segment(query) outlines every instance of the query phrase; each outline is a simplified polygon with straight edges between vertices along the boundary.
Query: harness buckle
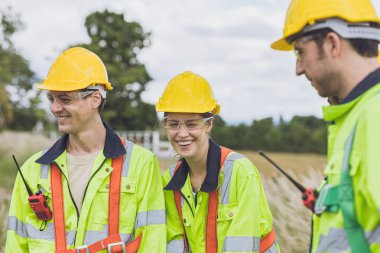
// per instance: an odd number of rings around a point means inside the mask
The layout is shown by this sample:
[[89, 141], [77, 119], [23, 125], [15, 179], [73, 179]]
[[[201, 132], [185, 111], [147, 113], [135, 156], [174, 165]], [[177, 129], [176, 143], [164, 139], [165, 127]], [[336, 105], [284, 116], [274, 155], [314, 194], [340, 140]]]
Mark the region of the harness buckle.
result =
[[315, 214], [320, 215], [325, 211], [327, 207], [325, 202], [326, 200], [327, 195], [329, 190], [333, 187], [332, 184], [326, 184], [325, 187], [324, 185], [318, 195], [318, 198], [317, 198], [314, 210]]
[[86, 249], [86, 253], [90, 253], [89, 249], [87, 245], [83, 245], [76, 248], [76, 253], [83, 253], [81, 251], [82, 249]]
[[122, 248], [122, 253], [126, 253], [125, 243], [123, 242], [115, 242], [117, 243], [112, 243], [108, 244], [108, 253], [112, 253], [112, 248], [116, 246], [121, 246]]

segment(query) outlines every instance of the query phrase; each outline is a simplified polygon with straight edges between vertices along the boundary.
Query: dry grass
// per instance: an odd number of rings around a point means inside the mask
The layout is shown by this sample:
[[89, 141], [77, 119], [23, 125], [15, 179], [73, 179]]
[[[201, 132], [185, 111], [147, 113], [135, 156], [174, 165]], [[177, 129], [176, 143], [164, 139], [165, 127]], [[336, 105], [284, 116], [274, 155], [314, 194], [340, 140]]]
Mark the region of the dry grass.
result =
[[[263, 158], [257, 152], [247, 151], [239, 151], [253, 161], [260, 173], [269, 204], [273, 215], [277, 238], [283, 253], [302, 253], [307, 252], [310, 234], [310, 224], [311, 212], [302, 205], [301, 194], [290, 182]], [[10, 189], [13, 182], [16, 170], [10, 157], [12, 153], [16, 154], [21, 164], [27, 156], [50, 145], [52, 141], [42, 136], [38, 136], [27, 133], [22, 133], [2, 132], [0, 135], [0, 155], [0, 173], [7, 176], [0, 177], [0, 253], [1, 253], [5, 240], [6, 222], [10, 193]], [[267, 153], [277, 164], [305, 186], [312, 187], [317, 187], [322, 180], [322, 170], [326, 161], [324, 156], [308, 154]], [[160, 165], [163, 171], [170, 165], [176, 161], [173, 157], [169, 159], [159, 159]]]

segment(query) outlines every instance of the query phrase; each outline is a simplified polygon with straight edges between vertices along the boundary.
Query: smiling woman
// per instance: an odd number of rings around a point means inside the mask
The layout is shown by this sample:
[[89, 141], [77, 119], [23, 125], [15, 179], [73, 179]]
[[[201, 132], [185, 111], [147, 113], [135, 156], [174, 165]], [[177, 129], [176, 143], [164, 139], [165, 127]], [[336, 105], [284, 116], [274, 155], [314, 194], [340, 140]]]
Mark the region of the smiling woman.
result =
[[279, 252], [272, 223], [272, 218], [256, 167], [245, 157], [227, 148], [220, 146], [209, 137], [213, 126], [213, 116], [219, 113], [220, 107], [207, 80], [192, 72], [187, 71], [171, 79], [156, 105], [156, 110], [164, 113], [164, 117], [161, 122], [166, 131], [170, 143], [181, 158], [178, 162], [168, 169], [163, 175], [165, 200], [167, 213], [167, 252], [184, 252], [215, 253], [225, 251], [264, 252]]

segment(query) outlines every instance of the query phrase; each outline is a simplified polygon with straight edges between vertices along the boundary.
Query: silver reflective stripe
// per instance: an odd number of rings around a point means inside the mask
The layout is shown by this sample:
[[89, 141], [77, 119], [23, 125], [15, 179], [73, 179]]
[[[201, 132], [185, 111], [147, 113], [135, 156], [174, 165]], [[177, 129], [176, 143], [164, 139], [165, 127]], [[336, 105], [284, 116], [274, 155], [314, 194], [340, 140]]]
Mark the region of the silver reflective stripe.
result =
[[[50, 165], [48, 164], [42, 164], [41, 167], [41, 171], [40, 178], [42, 179], [46, 179], [48, 178], [48, 174], [50, 167]], [[45, 149], [44, 151], [43, 149], [41, 156], [45, 154], [49, 149]]]
[[342, 252], [346, 250], [350, 250], [349, 242], [348, 242], [344, 229], [331, 228], [328, 234], [326, 235], [321, 235], [319, 245], [317, 249], [316, 253], [320, 253], [328, 251], [329, 252], [333, 253], [338, 252]]
[[[40, 239], [51, 241], [54, 241], [55, 239], [54, 227], [53, 223], [48, 223], [43, 231], [41, 231], [33, 226], [33, 225], [27, 223], [25, 224], [23, 223], [14, 216], [9, 216], [8, 223], [8, 230], [16, 231], [15, 232], [16, 234], [20, 236], [25, 238]], [[75, 232], [74, 230], [69, 230], [66, 234], [68, 244], [74, 244]]]
[[351, 151], [352, 146], [353, 142], [354, 135], [356, 127], [356, 125], [353, 130], [351, 132], [347, 140], [346, 141], [345, 146], [345, 150], [343, 159], [342, 170], [344, 172], [350, 169], [349, 163]]
[[260, 238], [256, 237], [248, 237], [238, 236], [234, 237], [228, 236], [225, 239], [222, 252], [227, 252], [233, 251], [242, 252], [246, 252], [259, 251], [260, 243]]
[[138, 213], [138, 214], [136, 218], [135, 228], [143, 227], [151, 225], [166, 224], [166, 219], [165, 210], [153, 210], [151, 211], [144, 212]]
[[[103, 239], [108, 237], [108, 225], [105, 225], [103, 231], [87, 231], [85, 236], [84, 245], [89, 245], [97, 242]], [[119, 234], [123, 242], [127, 243], [133, 240], [134, 236], [133, 234]]]
[[269, 249], [264, 252], [265, 253], [279, 253], [279, 251], [278, 251], [276, 246], [277, 244], [277, 242], [273, 243], [272, 245]]
[[50, 167], [50, 165], [48, 164], [42, 164], [41, 167], [41, 174], [40, 178], [42, 179], [46, 179], [48, 178], [48, 174]]
[[380, 225], [378, 225], [376, 229], [371, 232], [367, 232], [365, 233], [366, 237], [368, 240], [369, 244], [380, 244]]
[[128, 175], [129, 168], [131, 156], [133, 148], [133, 143], [129, 141], [126, 141], [125, 147], [126, 151], [126, 154], [124, 158], [123, 169], [122, 175], [123, 177], [127, 177]]
[[[328, 234], [326, 235], [322, 235], [320, 238], [319, 247], [318, 245], [317, 253], [321, 253], [326, 251], [334, 253], [337, 252], [350, 251], [350, 247], [345, 233], [344, 229], [331, 228]], [[376, 229], [371, 232], [365, 232], [365, 235], [367, 239], [369, 244], [379, 244], [380, 242], [380, 224]]]
[[184, 240], [182, 239], [180, 240], [173, 240], [168, 243], [166, 248], [166, 252], [169, 253], [186, 253], [185, 245], [184, 244]]
[[173, 177], [175, 170], [176, 167], [178, 163], [177, 163], [173, 165], [169, 168], [169, 171], [171, 178]]
[[222, 185], [221, 188], [221, 204], [228, 204], [229, 202], [229, 191], [231, 176], [232, 176], [233, 164], [235, 160], [240, 158], [244, 158], [244, 156], [238, 153], [230, 153], [230, 154], [226, 159], [224, 162], [224, 165], [222, 171], [224, 176], [224, 180]]

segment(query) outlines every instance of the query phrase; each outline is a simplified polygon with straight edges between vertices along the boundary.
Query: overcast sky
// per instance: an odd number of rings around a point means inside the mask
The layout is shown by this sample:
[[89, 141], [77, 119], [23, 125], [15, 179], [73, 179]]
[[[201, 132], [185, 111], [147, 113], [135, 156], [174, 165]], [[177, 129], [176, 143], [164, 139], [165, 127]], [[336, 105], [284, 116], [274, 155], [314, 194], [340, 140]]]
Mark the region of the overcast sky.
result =
[[[21, 54], [29, 60], [31, 68], [41, 78], [45, 77], [54, 59], [70, 44], [90, 42], [84, 27], [85, 17], [92, 12], [106, 9], [120, 13], [124, 13], [127, 20], [140, 22], [146, 32], [151, 32], [152, 45], [141, 52], [139, 59], [147, 68], [154, 80], [150, 82], [143, 96], [144, 102], [155, 103], [169, 80], [177, 74], [189, 69], [204, 76], [210, 83], [221, 106], [221, 115], [229, 124], [246, 123], [250, 124], [252, 120], [269, 117], [290, 119], [293, 115], [313, 115], [321, 117], [321, 106], [326, 104], [325, 99], [320, 98], [305, 77], [295, 77], [295, 56], [290, 52], [281, 52], [272, 50], [269, 45], [281, 36], [286, 10], [290, 1], [286, 0], [136, 0], [99, 0], [95, 1], [75, 0], [0, 0], [0, 7], [13, 6], [13, 12], [19, 13], [26, 27], [14, 36], [14, 41]], [[378, 14], [380, 14], [380, 0], [373, 0]]]

